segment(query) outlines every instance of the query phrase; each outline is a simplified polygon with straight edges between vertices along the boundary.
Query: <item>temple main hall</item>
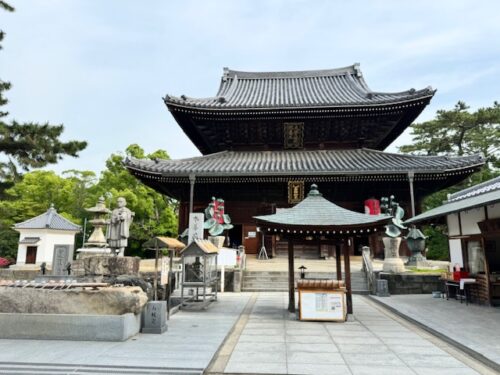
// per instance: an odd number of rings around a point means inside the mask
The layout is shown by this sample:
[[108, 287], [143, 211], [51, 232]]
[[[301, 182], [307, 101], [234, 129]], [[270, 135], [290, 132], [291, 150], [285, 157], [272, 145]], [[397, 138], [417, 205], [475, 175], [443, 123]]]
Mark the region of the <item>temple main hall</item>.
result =
[[[173, 160], [148, 160], [127, 158], [125, 164], [130, 172], [148, 186], [179, 201], [179, 234], [188, 228], [189, 212], [202, 212], [213, 196], [225, 199], [225, 210], [231, 217], [234, 227], [228, 234], [230, 246], [244, 245], [248, 254], [256, 254], [264, 243], [268, 253], [277, 256], [286, 255], [288, 246], [286, 239], [277, 234], [260, 234], [254, 216], [273, 214], [284, 208], [288, 208], [303, 200], [312, 183], [317, 184], [325, 198], [349, 210], [365, 212], [365, 201], [393, 195], [405, 210], [407, 219], [421, 212], [422, 200], [429, 194], [458, 183], [482, 167], [485, 161], [481, 155], [455, 157], [403, 155], [384, 151], [419, 115], [429, 103], [436, 91], [429, 87], [392, 93], [373, 91], [367, 86], [358, 63], [348, 67], [325, 70], [278, 72], [246, 72], [224, 69], [216, 96], [205, 98], [166, 95], [164, 102], [180, 127], [202, 154], [192, 158]], [[353, 236], [350, 253], [356, 254], [362, 245], [370, 246], [374, 256], [382, 256], [383, 250], [379, 233]], [[315, 258], [332, 252], [325, 245], [306, 241], [295, 248], [296, 256]]]

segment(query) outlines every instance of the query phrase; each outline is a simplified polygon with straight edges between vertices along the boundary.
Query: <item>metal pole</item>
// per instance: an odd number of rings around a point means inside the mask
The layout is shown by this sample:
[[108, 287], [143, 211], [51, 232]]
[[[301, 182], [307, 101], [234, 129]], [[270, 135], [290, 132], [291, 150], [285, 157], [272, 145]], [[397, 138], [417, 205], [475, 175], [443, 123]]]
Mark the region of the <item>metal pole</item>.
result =
[[189, 175], [190, 189], [190, 194], [189, 209], [189, 213], [192, 213], [193, 211], [193, 205], [194, 193], [195, 175]]
[[412, 217], [416, 216], [415, 215], [415, 207], [414, 188], [414, 173], [415, 172], [411, 171], [409, 172], [408, 173], [408, 177], [410, 188], [411, 207], [412, 213]]

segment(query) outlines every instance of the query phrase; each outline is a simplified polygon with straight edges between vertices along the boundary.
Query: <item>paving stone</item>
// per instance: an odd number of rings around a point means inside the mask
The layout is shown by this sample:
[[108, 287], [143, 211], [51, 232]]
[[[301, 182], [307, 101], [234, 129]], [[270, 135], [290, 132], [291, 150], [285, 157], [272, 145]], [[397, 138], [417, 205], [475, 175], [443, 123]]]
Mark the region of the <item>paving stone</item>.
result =
[[241, 341], [236, 344], [233, 351], [236, 352], [246, 352], [250, 353], [259, 352], [266, 352], [283, 351], [286, 349], [286, 345], [284, 341], [276, 343], [268, 343], [262, 342], [258, 344], [251, 342], [241, 342]]
[[345, 364], [345, 361], [339, 353], [322, 353], [302, 352], [289, 351], [287, 354], [287, 363], [310, 364]]
[[[349, 366], [350, 369], [353, 375], [415, 375], [415, 372], [411, 369], [407, 367], [403, 366], [378, 366], [376, 367], [372, 366], [358, 365], [353, 366]], [[430, 371], [427, 375], [434, 375]]]
[[286, 362], [287, 356], [285, 350], [285, 346], [283, 346], [283, 351], [263, 352], [265, 351], [257, 352], [253, 352], [237, 351], [232, 353], [231, 357], [231, 361], [241, 362], [260, 363], [271, 363]]
[[302, 352], [311, 352], [315, 353], [319, 352], [324, 353], [335, 353], [339, 351], [336, 345], [332, 343], [328, 344], [324, 344], [310, 343], [306, 344], [302, 343], [286, 343], [287, 352], [295, 352], [293, 351]]
[[277, 336], [257, 335], [241, 335], [239, 339], [239, 342], [247, 343], [249, 342], [258, 344], [261, 343], [285, 343], [285, 339], [284, 335]]
[[286, 335], [286, 342], [295, 343], [331, 343], [333, 342], [329, 335]]
[[330, 364], [306, 364], [288, 363], [288, 373], [291, 374], [317, 375], [333, 375], [331, 374], [340, 375], [352, 375], [349, 369], [346, 365]]
[[348, 365], [359, 365], [361, 364], [369, 366], [399, 366], [404, 367], [407, 365], [392, 352], [387, 353], [346, 353], [342, 354], [345, 360]]
[[445, 368], [425, 367], [413, 367], [413, 371], [415, 371], [419, 375], [431, 375], [429, 374], [436, 375], [479, 375], [479, 373], [474, 370], [470, 368]]
[[287, 374], [287, 367], [286, 363], [252, 363], [238, 362], [230, 360], [227, 365], [224, 371], [226, 373], [240, 373], [263, 374]]
[[338, 348], [341, 353], [388, 353], [392, 351], [386, 346], [381, 344], [376, 345], [354, 344], [337, 344]]
[[449, 355], [438, 355], [434, 356], [430, 355], [414, 354], [413, 355], [401, 356], [402, 360], [411, 367], [424, 367], [441, 368], [445, 368], [466, 367], [466, 365], [458, 360], [454, 358]]
[[383, 344], [381, 340], [375, 337], [358, 337], [338, 336], [332, 335], [333, 339], [333, 341], [337, 344], [367, 344], [376, 345]]

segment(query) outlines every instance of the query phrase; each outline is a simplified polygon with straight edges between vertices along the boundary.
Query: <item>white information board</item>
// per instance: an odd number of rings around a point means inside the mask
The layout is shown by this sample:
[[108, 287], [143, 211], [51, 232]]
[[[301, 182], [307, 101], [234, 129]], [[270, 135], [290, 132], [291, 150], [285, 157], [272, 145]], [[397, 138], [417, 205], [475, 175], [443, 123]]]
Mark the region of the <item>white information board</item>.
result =
[[326, 291], [304, 290], [299, 290], [300, 310], [300, 320], [314, 320], [337, 321], [345, 321], [346, 313], [346, 299], [344, 291]]
[[169, 262], [169, 258], [166, 257], [162, 257], [161, 260], [161, 271], [160, 276], [161, 274], [160, 281], [160, 285], [164, 285], [168, 284], [168, 272]]
[[194, 239], [203, 239], [203, 234], [204, 214], [202, 213], [190, 213], [189, 218], [189, 228], [188, 241], [188, 245], [192, 243]]
[[219, 249], [219, 253], [217, 255], [217, 262], [218, 266], [235, 266], [237, 263], [237, 250], [235, 249], [228, 248], [222, 247], [224, 248]]

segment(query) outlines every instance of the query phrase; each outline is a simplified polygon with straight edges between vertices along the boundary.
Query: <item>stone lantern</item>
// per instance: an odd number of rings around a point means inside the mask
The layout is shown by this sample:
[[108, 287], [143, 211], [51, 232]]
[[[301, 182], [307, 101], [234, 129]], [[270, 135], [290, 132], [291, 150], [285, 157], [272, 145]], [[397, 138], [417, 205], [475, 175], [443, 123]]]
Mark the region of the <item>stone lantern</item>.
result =
[[426, 261], [426, 258], [422, 254], [425, 248], [425, 241], [426, 237], [421, 231], [414, 226], [409, 229], [408, 235], [406, 237], [407, 245], [411, 252], [411, 255], [408, 260], [407, 265], [412, 265], [416, 266], [418, 262]]

